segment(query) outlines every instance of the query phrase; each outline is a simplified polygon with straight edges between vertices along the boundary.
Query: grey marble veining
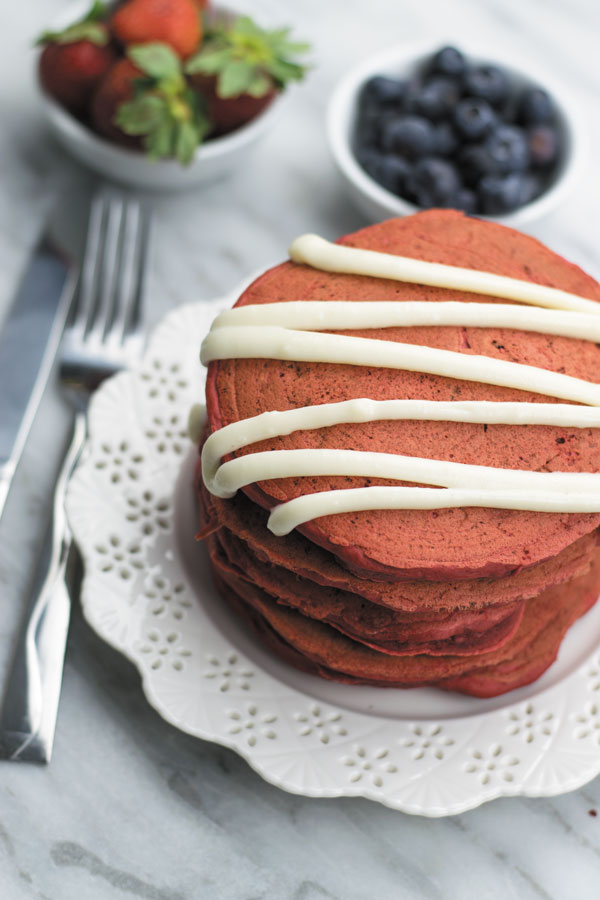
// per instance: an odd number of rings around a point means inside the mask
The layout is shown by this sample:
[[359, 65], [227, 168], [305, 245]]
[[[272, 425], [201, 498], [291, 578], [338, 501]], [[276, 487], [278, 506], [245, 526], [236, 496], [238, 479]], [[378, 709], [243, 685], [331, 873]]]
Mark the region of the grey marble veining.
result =
[[[267, 900], [471, 900], [596, 900], [600, 894], [600, 780], [559, 799], [500, 800], [454, 819], [430, 820], [408, 817], [363, 800], [313, 800], [288, 795], [264, 782], [234, 753], [188, 737], [166, 724], [145, 702], [135, 669], [97, 638], [76, 609], [70, 635], [54, 756], [49, 768], [0, 764], [0, 900], [121, 900]], [[357, 57], [403, 40], [480, 41], [485, 52], [519, 51], [561, 80], [587, 109], [591, 150], [587, 179], [562, 208], [527, 230], [594, 273], [600, 275], [600, 184], [594, 164], [600, 150], [598, 38], [600, 13], [593, 0], [422, 0], [418, 3], [372, 0], [367, 4], [317, 0], [264, 0], [259, 6], [314, 42], [316, 65], [306, 85], [295, 90], [276, 131], [267, 137], [245, 172], [202, 192], [157, 200], [159, 223], [148, 310], [151, 322], [177, 304], [225, 292], [250, 273], [281, 258], [290, 239], [308, 229], [333, 237], [364, 224], [343, 194], [328, 154], [322, 125], [326, 99], [336, 79]], [[62, 219], [70, 242], [75, 238], [93, 180], [50, 141], [40, 123], [34, 90], [31, 39], [62, 6], [61, 0], [32, 0], [12, 6], [0, 39], [0, 316], [42, 223], [58, 195], [70, 214]], [[4, 677], [30, 571], [43, 526], [48, 494], [70, 416], [55, 391], [49, 390], [35, 427], [0, 534], [0, 679]]]

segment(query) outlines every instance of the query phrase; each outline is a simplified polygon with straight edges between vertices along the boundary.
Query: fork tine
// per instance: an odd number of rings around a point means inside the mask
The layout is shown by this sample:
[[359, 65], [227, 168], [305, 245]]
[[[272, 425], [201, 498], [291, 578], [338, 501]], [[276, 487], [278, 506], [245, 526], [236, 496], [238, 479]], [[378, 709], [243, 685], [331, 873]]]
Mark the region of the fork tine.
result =
[[105, 193], [95, 196], [90, 212], [83, 261], [74, 303], [70, 315], [69, 327], [75, 332], [79, 332], [82, 336], [90, 330], [95, 306], [99, 268], [100, 256], [107, 206], [107, 199]]
[[121, 238], [124, 204], [122, 199], [117, 196], [111, 196], [108, 202], [108, 208], [105, 220], [104, 239], [100, 254], [100, 268], [96, 304], [90, 333], [100, 342], [104, 341], [110, 329], [117, 300], [117, 290], [121, 260]]
[[142, 227], [142, 215], [139, 200], [128, 200], [125, 205], [123, 219], [121, 261], [118, 288], [118, 295], [115, 305], [115, 311], [110, 338], [120, 344], [124, 341], [136, 292], [137, 264], [140, 227]]
[[137, 333], [140, 328], [141, 313], [146, 287], [148, 271], [148, 261], [151, 250], [153, 230], [153, 219], [152, 212], [140, 205], [139, 210], [139, 225], [137, 231], [136, 261], [131, 298], [124, 320], [123, 341]]

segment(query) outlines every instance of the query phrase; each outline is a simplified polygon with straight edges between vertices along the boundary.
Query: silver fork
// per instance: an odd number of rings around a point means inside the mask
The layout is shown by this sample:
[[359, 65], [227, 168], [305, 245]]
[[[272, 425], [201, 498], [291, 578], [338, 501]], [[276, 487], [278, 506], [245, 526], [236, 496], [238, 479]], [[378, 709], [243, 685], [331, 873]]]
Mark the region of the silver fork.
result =
[[33, 598], [18, 644], [7, 686], [0, 721], [0, 758], [28, 761], [49, 762], [51, 756], [62, 676], [70, 607], [67, 573], [72, 540], [64, 509], [66, 486], [86, 441], [86, 415], [90, 396], [101, 382], [136, 359], [142, 348], [141, 313], [151, 234], [151, 218], [138, 201], [103, 190], [94, 200], [91, 207], [86, 245], [77, 291], [60, 347], [60, 381], [75, 410], [73, 436], [56, 484], [50, 542], [50, 562], [40, 592]]

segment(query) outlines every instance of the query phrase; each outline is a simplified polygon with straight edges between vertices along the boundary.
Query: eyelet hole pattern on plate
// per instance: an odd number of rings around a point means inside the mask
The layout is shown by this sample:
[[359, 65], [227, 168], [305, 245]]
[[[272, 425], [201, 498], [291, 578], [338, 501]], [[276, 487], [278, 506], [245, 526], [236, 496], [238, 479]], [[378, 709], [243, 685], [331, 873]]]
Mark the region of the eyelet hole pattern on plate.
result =
[[324, 745], [337, 738], [345, 738], [348, 733], [342, 713], [338, 711], [327, 711], [318, 704], [312, 704], [306, 712], [295, 712], [294, 717], [298, 725], [298, 734], [302, 737], [314, 736]]
[[156, 530], [166, 532], [171, 529], [172, 511], [172, 501], [164, 497], [156, 497], [152, 491], [146, 489], [140, 496], [128, 495], [126, 501], [128, 507], [125, 517], [128, 522], [139, 524], [142, 534], [146, 537], [153, 535]]
[[175, 671], [180, 672], [184, 671], [186, 659], [192, 655], [190, 650], [182, 643], [182, 635], [174, 631], [164, 634], [157, 629], [149, 629], [143, 640], [139, 642], [137, 648], [144, 658], [146, 664], [150, 669], [155, 671], [166, 666]]
[[361, 745], [356, 745], [351, 754], [340, 757], [340, 762], [349, 769], [348, 780], [352, 785], [364, 780], [370, 781], [374, 787], [381, 788], [386, 777], [397, 773], [399, 767], [390, 757], [388, 748], [380, 748], [370, 751]]
[[156, 358], [146, 361], [139, 376], [145, 387], [147, 397], [152, 401], [157, 400], [175, 408], [180, 398], [181, 392], [189, 389], [189, 381], [181, 375], [181, 366], [177, 363], [170, 363]]
[[596, 743], [600, 745], [600, 705], [595, 702], [587, 704], [584, 712], [575, 717], [577, 724], [574, 734], [577, 739], [581, 740], [590, 738]]
[[506, 732], [508, 736], [520, 736], [528, 745], [537, 739], [548, 739], [554, 732], [555, 720], [552, 712], [538, 709], [531, 701], [507, 712], [508, 722]]
[[114, 446], [109, 443], [104, 442], [99, 445], [99, 450], [93, 464], [96, 470], [105, 473], [110, 484], [115, 485], [140, 481], [141, 467], [145, 460], [143, 454], [132, 449], [128, 441], [122, 441]]
[[110, 534], [108, 539], [95, 545], [96, 563], [100, 571], [104, 573], [113, 573], [123, 580], [128, 581], [137, 573], [144, 569], [144, 562], [141, 544], [135, 540], [126, 543], [115, 534]]
[[149, 425], [145, 430], [145, 436], [159, 456], [170, 454], [180, 457], [189, 447], [189, 437], [187, 429], [187, 420], [177, 412], [171, 412], [167, 414], [154, 414]]
[[496, 742], [483, 751], [476, 749], [470, 750], [470, 760], [464, 764], [464, 771], [475, 776], [483, 786], [488, 785], [494, 778], [509, 783], [514, 781], [514, 767], [518, 766], [520, 761], [517, 756], [504, 753], [501, 745]]
[[254, 677], [254, 672], [245, 661], [240, 661], [237, 654], [231, 653], [222, 660], [212, 654], [207, 657], [208, 667], [203, 673], [203, 677], [209, 681], [213, 682], [221, 693], [226, 693], [232, 688], [237, 688], [248, 692], [251, 687], [251, 681]]
[[455, 742], [453, 738], [448, 735], [441, 724], [435, 723], [418, 724], [414, 723], [409, 726], [410, 734], [400, 740], [400, 746], [407, 749], [411, 753], [412, 759], [416, 761], [427, 758], [434, 758], [440, 761], [444, 759], [445, 755]]
[[272, 726], [277, 722], [277, 715], [271, 712], [261, 712], [256, 704], [248, 704], [243, 709], [237, 708], [228, 709], [226, 713], [230, 723], [227, 732], [232, 736], [239, 736], [250, 747], [254, 747], [261, 739], [275, 740], [278, 734]]

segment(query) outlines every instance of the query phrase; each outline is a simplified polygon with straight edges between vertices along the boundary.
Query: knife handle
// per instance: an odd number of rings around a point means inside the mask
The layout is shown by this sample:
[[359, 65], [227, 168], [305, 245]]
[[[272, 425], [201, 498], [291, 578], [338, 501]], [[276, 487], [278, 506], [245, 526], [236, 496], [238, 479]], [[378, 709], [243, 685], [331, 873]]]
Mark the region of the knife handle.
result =
[[[54, 499], [52, 524], [38, 562], [38, 571], [48, 557], [47, 549], [50, 544], [50, 554], [47, 571], [40, 590], [33, 600], [18, 643], [6, 690], [0, 723], [0, 755], [6, 758], [48, 762], [51, 753], [64, 660], [70, 612], [70, 599], [66, 579], [67, 566], [72, 539], [65, 512], [65, 497], [68, 480], [79, 458], [86, 439], [85, 414], [78, 412], [75, 419], [73, 436], [58, 477]], [[34, 583], [39, 584], [41, 580], [41, 571]]]

